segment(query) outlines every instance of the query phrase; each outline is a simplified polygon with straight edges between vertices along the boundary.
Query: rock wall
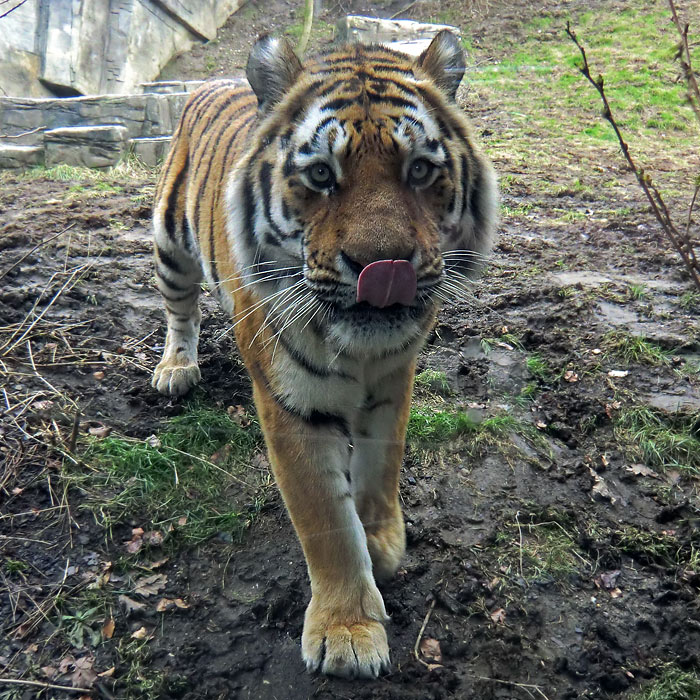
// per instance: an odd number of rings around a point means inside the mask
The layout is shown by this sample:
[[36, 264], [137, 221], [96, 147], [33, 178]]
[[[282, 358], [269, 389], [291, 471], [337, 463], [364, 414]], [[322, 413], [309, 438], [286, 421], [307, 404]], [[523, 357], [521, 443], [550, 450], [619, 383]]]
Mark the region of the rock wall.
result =
[[18, 6], [19, 0], [9, 0], [10, 5], [3, 5], [3, 11], [16, 4], [17, 8], [0, 20], [0, 95], [32, 97], [114, 93], [126, 94], [138, 92], [141, 84], [155, 79], [171, 57], [190, 48], [194, 41], [215, 39], [217, 28], [246, 0], [198, 0], [194, 2], [183, 0], [29, 0]]

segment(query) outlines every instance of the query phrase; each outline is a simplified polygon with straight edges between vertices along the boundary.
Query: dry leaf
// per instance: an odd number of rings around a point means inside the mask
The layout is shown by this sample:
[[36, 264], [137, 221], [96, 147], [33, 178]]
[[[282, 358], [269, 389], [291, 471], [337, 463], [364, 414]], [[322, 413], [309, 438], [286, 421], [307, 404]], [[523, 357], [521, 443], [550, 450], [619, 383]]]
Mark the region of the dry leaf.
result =
[[11, 492], [13, 496], [14, 495], [20, 495], [23, 491], [25, 489], [18, 487], [14, 487]]
[[440, 664], [435, 664], [429, 664], [427, 665], [427, 669], [429, 672], [444, 667]]
[[41, 672], [47, 679], [52, 680], [56, 676], [57, 672], [56, 667], [50, 666], [45, 666], [40, 669]]
[[75, 660], [75, 669], [70, 677], [73, 684], [79, 687], [88, 687], [92, 686], [98, 676], [93, 669], [94, 663], [94, 658], [90, 656], [86, 656]]
[[131, 638], [139, 640], [146, 639], [150, 639], [152, 635], [148, 631], [144, 625], [131, 634]]
[[592, 492], [594, 496], [602, 500], [608, 500], [613, 505], [617, 499], [612, 494], [603, 478], [596, 473], [593, 469], [589, 467], [589, 471], [594, 480], [594, 484], [592, 488]]
[[182, 516], [178, 519], [177, 524], [178, 526], [182, 527], [186, 525], [187, 521], [187, 516]]
[[154, 546], [161, 546], [163, 542], [164, 538], [163, 534], [159, 531], [149, 531], [144, 534], [143, 538], [149, 545]]
[[611, 370], [608, 372], [608, 376], [612, 378], [623, 378], [628, 376], [630, 371], [626, 370]]
[[100, 438], [104, 438], [108, 436], [112, 431], [112, 427], [103, 425], [100, 426], [90, 427], [88, 431], [90, 435]]
[[564, 375], [564, 380], [570, 383], [574, 383], [579, 381], [579, 377], [577, 373], [571, 370], [567, 370]]
[[442, 658], [440, 644], [438, 640], [426, 637], [422, 639], [420, 646], [420, 651], [424, 658], [439, 663]]
[[102, 635], [103, 639], [111, 639], [114, 633], [115, 627], [115, 622], [113, 618], [109, 618], [104, 624], [102, 630]]
[[616, 599], [614, 598], [618, 598], [622, 596], [622, 592], [620, 588], [615, 588], [610, 591], [611, 598]]
[[501, 624], [505, 624], [506, 612], [503, 608], [499, 608], [491, 613], [491, 618], [494, 623]]
[[98, 677], [103, 678], [108, 677], [112, 677], [114, 674], [115, 670], [115, 666], [112, 666], [112, 667], [100, 673], [98, 673]]
[[154, 448], [162, 447], [161, 446], [162, 444], [160, 439], [154, 434], [152, 434], [152, 435], [147, 438], [146, 438], [145, 442], [150, 446]]
[[174, 608], [185, 609], [190, 608], [189, 604], [185, 603], [181, 598], [174, 599], [162, 598], [159, 602], [156, 607], [156, 612], [165, 612]]
[[645, 465], [639, 464], [633, 464], [633, 465], [625, 467], [625, 469], [633, 474], [640, 476], [644, 476], [659, 479], [659, 475], [653, 470]]
[[593, 580], [596, 587], [610, 590], [616, 587], [617, 579], [621, 574], [621, 570], [610, 570], [612, 571], [602, 572]]
[[595, 355], [598, 355], [602, 353], [602, 350], [599, 348], [595, 348], [591, 350], [591, 353]]
[[94, 372], [93, 373], [93, 377], [99, 381], [103, 380], [106, 374], [102, 371], [96, 371]]
[[152, 570], [156, 569], [168, 562], [169, 558], [165, 557], [150, 564], [144, 567], [151, 570]]
[[163, 574], [153, 574], [153, 575], [142, 577], [135, 582], [134, 592], [145, 597], [156, 594], [164, 588], [167, 582], [167, 576]]
[[134, 600], [128, 596], [121, 594], [118, 598], [119, 603], [123, 605], [124, 608], [127, 615], [131, 614], [133, 612], [137, 612], [145, 608], [147, 606], [145, 604]]

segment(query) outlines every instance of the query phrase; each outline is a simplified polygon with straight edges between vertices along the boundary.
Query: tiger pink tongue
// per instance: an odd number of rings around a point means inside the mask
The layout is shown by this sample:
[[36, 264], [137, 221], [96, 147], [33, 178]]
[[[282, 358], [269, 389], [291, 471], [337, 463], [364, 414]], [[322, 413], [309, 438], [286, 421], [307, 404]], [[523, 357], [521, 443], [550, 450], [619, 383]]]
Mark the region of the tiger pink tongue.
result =
[[371, 306], [382, 308], [398, 303], [408, 306], [415, 298], [417, 287], [416, 275], [412, 264], [405, 260], [380, 260], [372, 263], [363, 268], [359, 276], [357, 286], [357, 302], [367, 301]]

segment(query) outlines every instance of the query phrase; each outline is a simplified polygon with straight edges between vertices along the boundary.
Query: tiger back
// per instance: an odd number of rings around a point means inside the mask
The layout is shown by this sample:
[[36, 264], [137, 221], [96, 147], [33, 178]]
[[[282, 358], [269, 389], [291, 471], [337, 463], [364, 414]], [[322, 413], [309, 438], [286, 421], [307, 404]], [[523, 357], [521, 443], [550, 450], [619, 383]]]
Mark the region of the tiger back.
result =
[[497, 205], [495, 176], [454, 97], [466, 67], [459, 42], [450, 32], [441, 32], [417, 60], [379, 45], [336, 47], [302, 64], [286, 41], [263, 36], [251, 50], [246, 81], [206, 82], [186, 104], [157, 188], [154, 219], [157, 286], [164, 298], [168, 327], [163, 357], [153, 375], [153, 386], [165, 394], [182, 395], [201, 379], [197, 361], [200, 283], [204, 278], [230, 316], [238, 347], [253, 382], [253, 394], [274, 474], [306, 557], [312, 591], [302, 633], [302, 655], [308, 669], [349, 677], [373, 677], [389, 667], [385, 607], [376, 582], [395, 573], [406, 546], [398, 489], [416, 357], [442, 303], [459, 297], [492, 245]]

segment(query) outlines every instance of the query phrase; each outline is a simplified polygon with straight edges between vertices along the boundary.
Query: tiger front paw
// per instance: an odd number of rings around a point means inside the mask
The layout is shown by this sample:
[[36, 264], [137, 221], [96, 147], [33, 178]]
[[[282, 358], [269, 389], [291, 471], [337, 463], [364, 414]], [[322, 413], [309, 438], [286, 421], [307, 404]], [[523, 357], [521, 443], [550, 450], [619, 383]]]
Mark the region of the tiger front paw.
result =
[[157, 366], [154, 372], [151, 384], [159, 392], [167, 395], [176, 396], [184, 395], [201, 380], [201, 374], [197, 364], [178, 365], [162, 360]]
[[[312, 672], [320, 670], [324, 674], [350, 678], [376, 678], [380, 673], [388, 671], [390, 667], [390, 660], [387, 636], [382, 622], [370, 618], [358, 619], [358, 616], [336, 615], [330, 614], [312, 600], [306, 612], [302, 641], [302, 656], [308, 670]], [[383, 616], [383, 602], [381, 607]]]

